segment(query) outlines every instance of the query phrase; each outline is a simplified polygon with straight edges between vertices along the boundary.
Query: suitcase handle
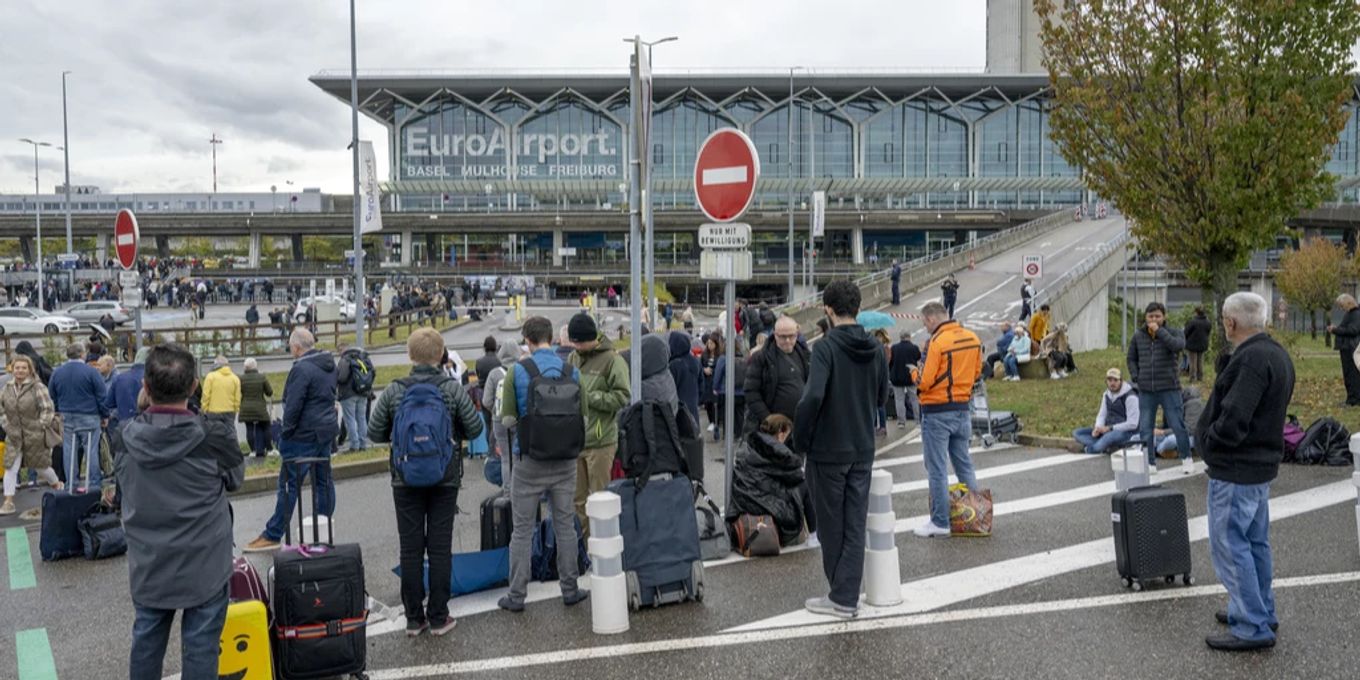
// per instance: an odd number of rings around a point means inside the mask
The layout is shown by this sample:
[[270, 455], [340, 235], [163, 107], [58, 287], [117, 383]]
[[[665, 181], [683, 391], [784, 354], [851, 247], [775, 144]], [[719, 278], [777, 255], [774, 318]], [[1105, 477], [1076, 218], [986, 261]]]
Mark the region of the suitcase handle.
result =
[[[297, 513], [299, 529], [299, 540], [305, 543], [305, 526], [304, 507], [302, 493], [303, 479], [299, 479], [299, 486], [297, 500]], [[330, 457], [302, 457], [283, 461], [284, 466], [294, 466], [330, 464]], [[317, 498], [317, 487], [315, 477], [315, 470], [311, 476], [312, 497], [314, 516], [318, 507]], [[328, 536], [327, 545], [334, 546], [332, 515], [327, 515], [327, 521]], [[318, 522], [313, 520], [313, 539], [312, 544], [320, 544]], [[292, 544], [290, 526], [285, 524], [285, 542]]]

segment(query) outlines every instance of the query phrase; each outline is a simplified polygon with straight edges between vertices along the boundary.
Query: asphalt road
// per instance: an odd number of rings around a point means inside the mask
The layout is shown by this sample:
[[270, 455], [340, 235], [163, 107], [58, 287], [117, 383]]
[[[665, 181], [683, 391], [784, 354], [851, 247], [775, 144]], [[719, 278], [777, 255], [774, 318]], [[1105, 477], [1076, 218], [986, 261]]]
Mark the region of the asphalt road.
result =
[[[1112, 475], [1107, 458], [1001, 445], [973, 452], [980, 478], [998, 502], [995, 533], [988, 539], [917, 539], [909, 532], [928, 512], [920, 445], [903, 430], [893, 429], [881, 443], [878, 463], [900, 485], [893, 495], [904, 604], [893, 608], [866, 608], [861, 618], [847, 624], [810, 616], [800, 609], [804, 598], [825, 593], [818, 550], [796, 549], [776, 558], [726, 560], [706, 570], [706, 601], [634, 613], [628, 633], [601, 637], [590, 632], [590, 607], [563, 608], [555, 584], [533, 584], [526, 613], [515, 615], [495, 610], [496, 591], [455, 599], [458, 628], [447, 638], [407, 640], [400, 632], [396, 534], [387, 481], [378, 476], [338, 484], [337, 537], [364, 546], [368, 591], [380, 604], [369, 631], [369, 665], [375, 678], [447, 677], [475, 672], [478, 677], [517, 678], [547, 673], [560, 678], [710, 677], [725, 678], [848, 677], [848, 668], [864, 677], [957, 677], [1004, 678], [1354, 677], [1354, 654], [1360, 634], [1350, 622], [1360, 601], [1354, 498], [1349, 469], [1286, 467], [1272, 487], [1272, 514], [1281, 638], [1273, 652], [1231, 656], [1206, 649], [1201, 638], [1218, 630], [1211, 617], [1224, 600], [1216, 588], [1204, 537], [1205, 477], [1168, 467], [1161, 480], [1186, 494], [1197, 586], [1152, 587], [1139, 594], [1124, 589], [1113, 567], [1109, 501]], [[17, 640], [21, 631], [45, 630], [58, 678], [107, 677], [124, 664], [132, 620], [124, 559], [39, 563], [36, 532], [27, 532], [34, 586], [5, 591], [0, 640]], [[493, 489], [480, 477], [479, 464], [469, 461], [456, 529], [455, 550], [477, 550], [476, 507]], [[253, 539], [274, 507], [273, 494], [234, 499], [237, 544]], [[0, 677], [38, 678], [19, 668], [14, 645], [0, 644]], [[10, 531], [0, 557], [14, 580], [19, 539]], [[714, 447], [706, 472], [721, 503], [721, 467]], [[167, 673], [178, 669], [178, 636], [172, 634]], [[263, 571], [269, 557], [251, 556]]]

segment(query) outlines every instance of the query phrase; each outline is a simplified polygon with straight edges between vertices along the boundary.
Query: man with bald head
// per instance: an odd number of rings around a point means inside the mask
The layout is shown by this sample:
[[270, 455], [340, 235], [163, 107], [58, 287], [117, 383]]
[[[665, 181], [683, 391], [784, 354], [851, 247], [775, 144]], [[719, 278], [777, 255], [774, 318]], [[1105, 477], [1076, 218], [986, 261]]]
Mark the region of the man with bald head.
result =
[[801, 397], [807, 378], [810, 360], [809, 349], [799, 340], [799, 328], [797, 322], [789, 316], [780, 316], [774, 325], [773, 342], [752, 357], [747, 369], [744, 387], [748, 412], [746, 428], [754, 431], [770, 414], [781, 414], [793, 421], [798, 402]]

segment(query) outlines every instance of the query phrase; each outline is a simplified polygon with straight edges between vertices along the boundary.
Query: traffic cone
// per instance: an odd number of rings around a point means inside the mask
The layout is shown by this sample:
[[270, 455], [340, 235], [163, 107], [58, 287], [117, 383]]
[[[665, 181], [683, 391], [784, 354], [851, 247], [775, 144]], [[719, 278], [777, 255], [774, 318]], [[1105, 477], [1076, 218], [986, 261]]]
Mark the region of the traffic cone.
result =
[[968, 267], [970, 271], [975, 269], [975, 255], [970, 252], [969, 261]]

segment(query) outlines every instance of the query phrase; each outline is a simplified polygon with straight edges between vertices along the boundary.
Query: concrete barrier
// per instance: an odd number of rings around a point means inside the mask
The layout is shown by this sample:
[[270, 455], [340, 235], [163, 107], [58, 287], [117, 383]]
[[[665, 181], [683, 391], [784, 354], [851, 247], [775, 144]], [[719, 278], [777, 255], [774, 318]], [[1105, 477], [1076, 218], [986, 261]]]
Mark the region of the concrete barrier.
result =
[[1118, 237], [1108, 242], [1067, 274], [1044, 291], [1042, 302], [1050, 304], [1053, 320], [1067, 322], [1069, 345], [1073, 351], [1086, 351], [1108, 347], [1108, 284], [1122, 268], [1128, 256], [1127, 247], [1130, 241], [1126, 231]]

